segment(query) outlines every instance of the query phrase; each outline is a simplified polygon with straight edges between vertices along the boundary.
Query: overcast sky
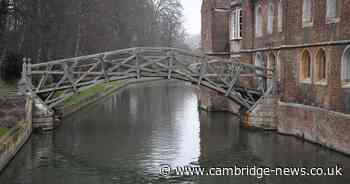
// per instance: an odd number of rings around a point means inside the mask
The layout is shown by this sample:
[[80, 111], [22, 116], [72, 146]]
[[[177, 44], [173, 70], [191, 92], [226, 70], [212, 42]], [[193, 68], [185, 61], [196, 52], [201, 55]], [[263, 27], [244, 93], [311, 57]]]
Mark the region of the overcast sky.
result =
[[201, 26], [201, 11], [200, 13], [201, 8], [201, 4], [202, 0], [181, 0], [182, 4], [184, 8], [185, 30], [186, 28], [187, 33], [192, 35], [196, 34], [200, 34]]

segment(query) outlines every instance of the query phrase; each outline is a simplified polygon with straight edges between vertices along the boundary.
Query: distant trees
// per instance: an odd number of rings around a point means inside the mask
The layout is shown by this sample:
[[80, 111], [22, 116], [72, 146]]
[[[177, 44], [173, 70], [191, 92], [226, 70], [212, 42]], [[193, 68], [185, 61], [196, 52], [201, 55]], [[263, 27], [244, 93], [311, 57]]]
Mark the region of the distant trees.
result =
[[136, 46], [166, 46], [185, 47], [184, 42], [184, 32], [182, 26], [182, 7], [179, 0], [73, 0], [0, 0], [0, 47], [1, 61], [4, 61], [7, 52], [32, 58], [32, 62], [41, 62], [60, 58], [64, 58], [129, 47]]

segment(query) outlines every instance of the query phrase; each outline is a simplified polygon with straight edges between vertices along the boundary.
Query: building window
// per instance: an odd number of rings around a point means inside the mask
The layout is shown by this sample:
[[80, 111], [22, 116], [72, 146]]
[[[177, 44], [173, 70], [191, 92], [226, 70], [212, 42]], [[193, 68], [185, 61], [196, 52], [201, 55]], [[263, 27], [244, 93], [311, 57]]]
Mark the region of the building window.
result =
[[312, 20], [313, 22], [312, 15], [312, 0], [303, 0], [303, 16], [302, 21], [303, 19], [303, 25], [304, 27], [311, 26], [312, 26]]
[[278, 31], [281, 32], [282, 32], [283, 28], [283, 11], [282, 0], [279, 0], [278, 3], [278, 11], [277, 9], [278, 13]]
[[14, 1], [12, 0], [8, 0], [8, 9], [12, 10], [14, 7]]
[[[259, 70], [256, 70], [258, 84], [257, 88], [258, 90], [262, 90], [262, 91], [266, 90], [266, 83], [265, 83], [263, 78], [264, 77], [260, 76], [264, 74], [264, 72], [265, 71], [257, 69]], [[265, 58], [263, 54], [259, 52], [257, 54], [256, 52], [255, 59], [255, 66], [260, 67], [265, 67]]]
[[324, 49], [319, 49], [316, 56], [315, 71], [315, 81], [318, 82], [326, 82], [327, 64], [326, 59], [326, 55]]
[[[263, 56], [261, 53], [256, 53], [255, 58], [255, 66], [260, 67], [265, 67], [265, 64]], [[260, 75], [264, 73], [260, 70], [258, 70], [257, 74], [261, 74]]]
[[231, 39], [241, 39], [242, 37], [242, 25], [243, 27], [242, 9], [240, 8], [235, 8], [232, 13], [231, 16]]
[[310, 54], [308, 50], [303, 50], [301, 54], [300, 65], [300, 80], [303, 81], [310, 81], [311, 83], [311, 58]]
[[274, 17], [274, 7], [272, 3], [269, 4], [268, 13], [268, 18], [267, 27], [267, 31], [270, 35], [271, 34], [273, 33]]
[[255, 8], [255, 32], [257, 37], [262, 36], [262, 12], [261, 7], [260, 5], [256, 5]]
[[278, 73], [276, 73], [278, 81], [282, 80], [281, 79], [282, 66], [281, 63], [281, 51], [278, 51], [277, 55], [276, 66], [276, 72]]
[[338, 15], [337, 0], [327, 0], [327, 5], [326, 18], [326, 22], [329, 23], [333, 23], [337, 21]]
[[342, 61], [342, 81], [343, 87], [345, 87], [350, 88], [350, 46], [348, 46], [345, 50], [343, 54]]
[[[276, 58], [274, 54], [272, 53], [270, 53], [268, 58], [268, 62], [267, 67], [268, 69], [272, 69], [274, 70], [276, 66]], [[269, 77], [272, 77], [273, 73], [274, 72], [270, 71], [268, 73]]]

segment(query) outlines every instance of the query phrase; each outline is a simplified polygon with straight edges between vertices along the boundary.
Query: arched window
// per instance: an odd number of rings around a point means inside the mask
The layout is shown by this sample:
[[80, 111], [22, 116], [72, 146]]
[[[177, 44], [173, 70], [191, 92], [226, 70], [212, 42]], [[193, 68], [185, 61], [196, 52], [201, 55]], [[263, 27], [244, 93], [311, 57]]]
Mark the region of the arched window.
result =
[[256, 5], [255, 8], [255, 30], [256, 36], [262, 36], [262, 12], [261, 7], [260, 5]]
[[[265, 64], [263, 56], [261, 53], [256, 53], [255, 58], [255, 66], [260, 67], [264, 67]], [[264, 73], [263, 72], [259, 70], [257, 73], [260, 74]]]
[[281, 51], [278, 51], [277, 56], [276, 62], [276, 66], [277, 78], [279, 82], [281, 79], [282, 66], [281, 63]]
[[315, 72], [315, 81], [318, 82], [325, 82], [326, 80], [327, 67], [326, 56], [325, 51], [323, 49], [319, 49], [316, 55]]
[[327, 21], [331, 21], [337, 18], [337, 0], [327, 0], [327, 8], [326, 15]]
[[277, 19], [278, 23], [278, 31], [281, 32], [282, 32], [283, 28], [283, 11], [282, 0], [279, 0], [278, 3], [278, 11], [277, 9], [278, 13], [278, 21]]
[[312, 21], [312, 0], [303, 0], [303, 24], [304, 26], [309, 25]]
[[348, 46], [345, 50], [343, 54], [342, 61], [342, 80], [343, 86], [345, 86], [350, 87], [350, 46]]
[[300, 67], [300, 80], [304, 81], [312, 79], [311, 78], [311, 58], [310, 54], [308, 50], [303, 50], [301, 54]]
[[[269, 69], [275, 69], [276, 65], [276, 58], [274, 54], [272, 53], [270, 53], [268, 58], [268, 62], [267, 67]], [[270, 75], [271, 75], [274, 73], [270, 71], [270, 72], [267, 73]]]
[[268, 18], [267, 27], [267, 31], [269, 34], [273, 33], [274, 17], [274, 7], [272, 3], [269, 4], [268, 13]]
[[[263, 54], [258, 52], [257, 54], [256, 52], [255, 59], [255, 66], [260, 67], [265, 67], [265, 58]], [[258, 87], [256, 87], [260, 90], [266, 90], [266, 84], [263, 79], [263, 77], [259, 76], [257, 77], [258, 83]], [[256, 70], [256, 74], [261, 75], [265, 74], [264, 73], [264, 71], [260, 70]]]

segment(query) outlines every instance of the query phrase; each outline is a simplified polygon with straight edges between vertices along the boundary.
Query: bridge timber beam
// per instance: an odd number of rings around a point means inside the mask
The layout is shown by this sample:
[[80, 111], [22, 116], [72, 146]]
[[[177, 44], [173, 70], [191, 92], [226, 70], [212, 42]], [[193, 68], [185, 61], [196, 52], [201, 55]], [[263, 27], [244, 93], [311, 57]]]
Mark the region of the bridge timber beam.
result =
[[26, 92], [38, 97], [48, 107], [53, 108], [67, 98], [83, 90], [88, 86], [98, 83], [134, 78], [138, 79], [150, 77], [156, 77], [166, 79], [175, 79], [192, 82], [192, 83], [210, 88], [228, 97], [246, 109], [251, 108], [266, 90], [261, 88], [267, 79], [267, 74], [274, 70], [247, 64], [245, 64], [236, 59], [227, 59], [195, 54], [175, 48], [151, 47], [138, 47], [134, 48], [113, 51], [91, 55], [58, 60], [35, 64], [28, 64], [24, 63], [23, 68], [22, 81], [26, 86], [25, 88]]

